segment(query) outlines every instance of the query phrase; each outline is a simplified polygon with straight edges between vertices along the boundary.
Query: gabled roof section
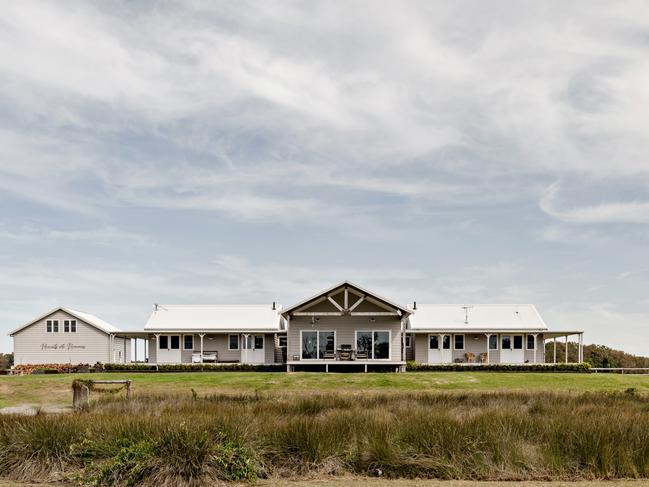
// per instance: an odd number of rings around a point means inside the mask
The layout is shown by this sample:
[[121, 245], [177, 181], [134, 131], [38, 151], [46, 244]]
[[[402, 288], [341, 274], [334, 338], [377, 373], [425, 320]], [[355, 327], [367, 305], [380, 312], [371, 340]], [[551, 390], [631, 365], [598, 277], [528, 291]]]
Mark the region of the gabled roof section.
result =
[[[398, 312], [401, 316], [409, 316], [412, 312], [410, 309], [395, 303], [379, 295], [365, 289], [360, 286], [349, 281], [345, 280], [333, 286], [293, 305], [283, 310], [281, 315], [287, 316], [307, 306], [327, 299], [334, 295], [338, 294], [346, 288], [360, 296], [393, 309]], [[336, 310], [342, 315], [352, 312], [356, 299], [349, 299], [346, 310], [342, 302], [337, 305], [332, 303], [337, 309], [340, 305], [340, 309]]]
[[427, 304], [418, 304], [417, 308], [409, 319], [409, 328], [413, 330], [460, 329], [469, 331], [473, 329], [480, 330], [486, 329], [503, 330], [546, 330], [547, 326], [533, 304], [445, 304], [441, 305]]
[[117, 333], [121, 331], [120, 329], [101, 319], [91, 314], [75, 310], [68, 308], [60, 307], [49, 311], [28, 323], [22, 325], [9, 333], [9, 337], [32, 325], [50, 316], [59, 311], [62, 311], [82, 321], [87, 324], [96, 328], [106, 333]]
[[280, 315], [281, 306], [275, 309], [269, 304], [216, 304], [214, 305], [156, 305], [144, 328], [145, 331], [234, 331], [262, 331], [275, 332], [283, 330], [283, 319]]

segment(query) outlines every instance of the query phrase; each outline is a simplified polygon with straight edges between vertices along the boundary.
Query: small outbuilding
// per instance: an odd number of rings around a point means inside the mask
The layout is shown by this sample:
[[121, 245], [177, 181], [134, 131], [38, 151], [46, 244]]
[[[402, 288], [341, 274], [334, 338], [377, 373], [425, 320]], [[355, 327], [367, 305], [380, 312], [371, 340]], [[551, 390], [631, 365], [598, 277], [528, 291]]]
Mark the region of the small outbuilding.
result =
[[60, 307], [53, 310], [13, 330], [10, 334], [14, 341], [14, 365], [31, 364], [93, 364], [97, 362], [108, 363], [126, 363], [131, 361], [131, 339], [119, 336], [121, 330], [91, 314], [67, 308]]

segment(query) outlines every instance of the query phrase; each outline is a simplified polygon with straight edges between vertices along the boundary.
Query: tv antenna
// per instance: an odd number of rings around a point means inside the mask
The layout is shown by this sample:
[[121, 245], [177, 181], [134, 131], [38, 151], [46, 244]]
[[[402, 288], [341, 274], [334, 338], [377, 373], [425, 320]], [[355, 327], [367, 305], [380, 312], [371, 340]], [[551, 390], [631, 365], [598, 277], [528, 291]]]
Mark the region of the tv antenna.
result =
[[465, 319], [464, 324], [468, 324], [469, 323], [468, 318], [468, 310], [474, 307], [471, 305], [465, 305], [467, 306], [462, 306], [462, 310], [463, 308], [465, 312]]

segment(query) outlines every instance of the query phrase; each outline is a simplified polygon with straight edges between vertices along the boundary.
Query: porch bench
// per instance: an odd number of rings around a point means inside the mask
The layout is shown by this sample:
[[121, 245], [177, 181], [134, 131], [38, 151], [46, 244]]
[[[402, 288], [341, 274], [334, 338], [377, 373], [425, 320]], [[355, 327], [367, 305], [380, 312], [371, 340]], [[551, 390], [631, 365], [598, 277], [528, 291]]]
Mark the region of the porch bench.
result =
[[[217, 363], [218, 359], [218, 350], [213, 352], [203, 352], [202, 357], [202, 363], [211, 362]], [[192, 363], [201, 363], [201, 352], [192, 352]]]

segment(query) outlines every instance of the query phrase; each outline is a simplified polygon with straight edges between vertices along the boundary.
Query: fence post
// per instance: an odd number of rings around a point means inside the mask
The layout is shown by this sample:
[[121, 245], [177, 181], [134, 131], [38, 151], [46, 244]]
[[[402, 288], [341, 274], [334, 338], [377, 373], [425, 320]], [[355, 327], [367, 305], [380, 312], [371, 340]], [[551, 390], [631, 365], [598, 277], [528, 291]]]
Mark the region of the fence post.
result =
[[73, 408], [77, 410], [85, 410], [89, 408], [89, 389], [87, 385], [80, 381], [73, 381]]

